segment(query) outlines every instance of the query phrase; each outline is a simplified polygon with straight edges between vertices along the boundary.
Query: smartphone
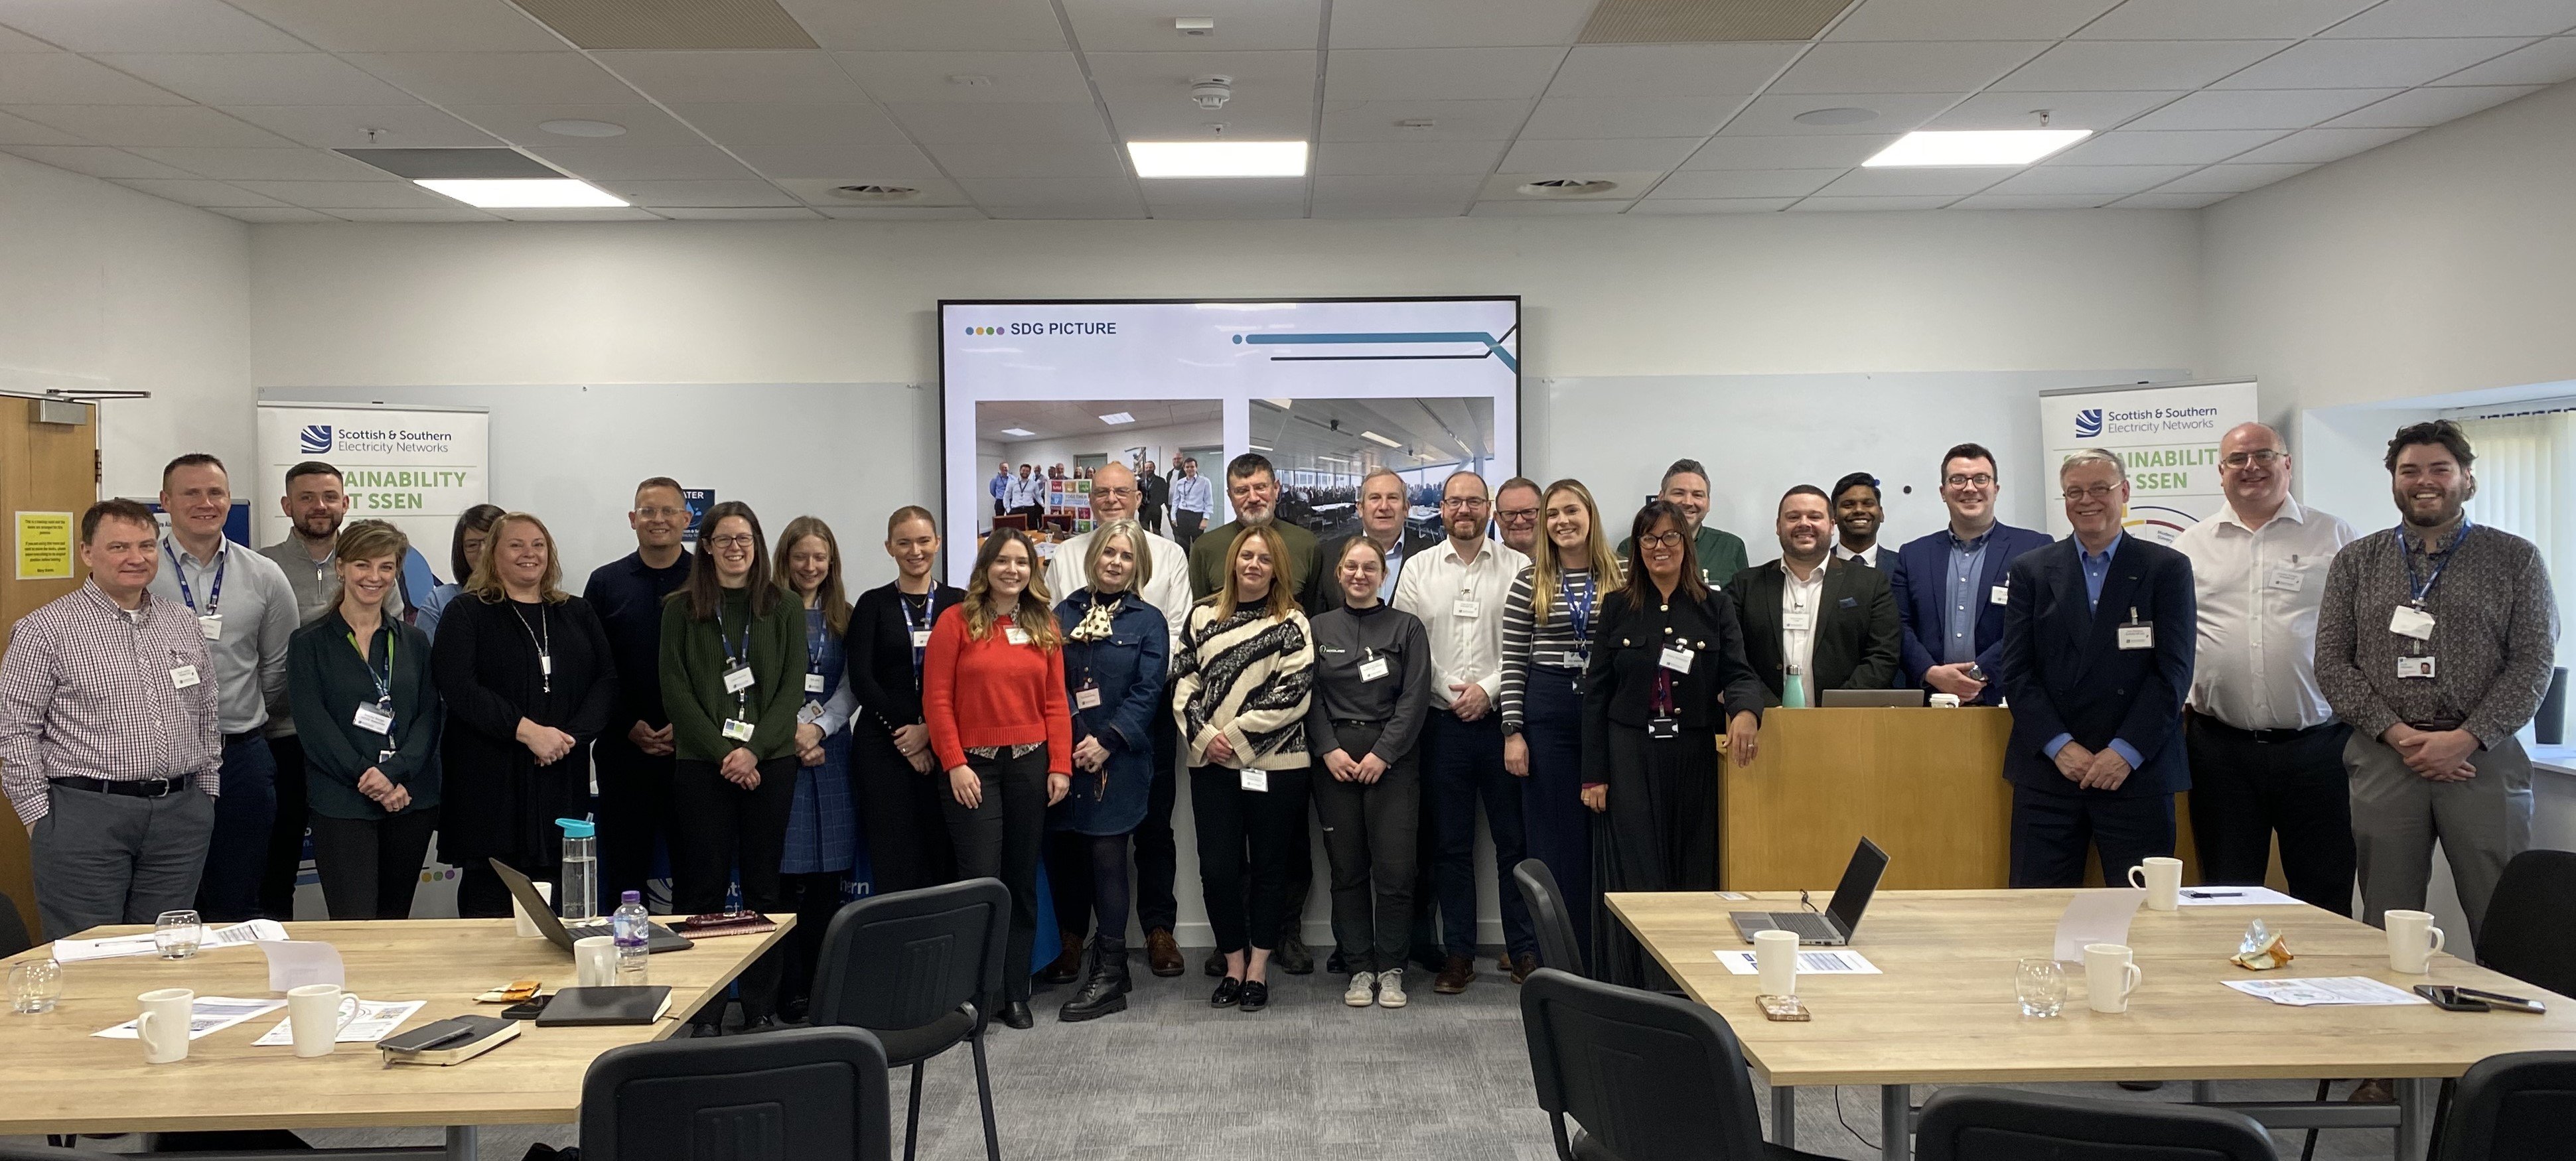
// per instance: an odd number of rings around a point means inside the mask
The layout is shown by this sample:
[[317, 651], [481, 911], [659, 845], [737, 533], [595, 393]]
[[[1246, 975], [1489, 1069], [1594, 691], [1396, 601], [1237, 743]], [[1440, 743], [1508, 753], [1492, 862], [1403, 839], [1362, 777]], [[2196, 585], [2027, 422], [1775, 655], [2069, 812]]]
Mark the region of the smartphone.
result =
[[510, 1006], [501, 1013], [500, 1019], [514, 1021], [533, 1021], [541, 1014], [551, 999], [552, 994], [543, 994]]
[[2491, 1011], [2490, 1005], [2482, 1000], [2464, 995], [2465, 989], [2448, 985], [2420, 984], [2413, 987], [2413, 991], [2446, 1011], [2473, 1012]]
[[2532, 999], [2464, 987], [2455, 988], [2460, 998], [2482, 1003], [2490, 1008], [2538, 1015], [2546, 1013], [2545, 1005]]

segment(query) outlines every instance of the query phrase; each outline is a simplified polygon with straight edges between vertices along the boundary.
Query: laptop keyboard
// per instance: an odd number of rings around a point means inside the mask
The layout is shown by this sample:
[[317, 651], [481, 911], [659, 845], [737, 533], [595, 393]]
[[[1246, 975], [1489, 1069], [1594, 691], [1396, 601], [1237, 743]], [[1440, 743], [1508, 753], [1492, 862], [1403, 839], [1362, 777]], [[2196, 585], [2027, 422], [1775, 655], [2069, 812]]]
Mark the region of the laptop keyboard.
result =
[[1823, 940], [1835, 938], [1836, 933], [1830, 924], [1820, 915], [1802, 912], [1772, 912], [1768, 918], [1775, 927], [1791, 931], [1804, 940]]

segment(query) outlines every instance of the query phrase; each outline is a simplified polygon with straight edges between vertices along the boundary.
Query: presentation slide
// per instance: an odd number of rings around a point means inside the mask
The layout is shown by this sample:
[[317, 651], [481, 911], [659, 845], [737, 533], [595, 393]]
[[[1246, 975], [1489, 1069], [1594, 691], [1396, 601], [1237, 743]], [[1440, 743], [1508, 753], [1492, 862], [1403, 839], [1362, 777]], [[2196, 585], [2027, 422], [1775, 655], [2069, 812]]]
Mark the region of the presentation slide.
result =
[[963, 586], [982, 538], [997, 526], [1024, 528], [1048, 555], [1054, 544], [1092, 528], [1091, 475], [1113, 461], [1163, 482], [1152, 489], [1177, 501], [1200, 490], [1186, 479], [1203, 479], [1210, 509], [1191, 519], [1172, 501], [1140, 515], [1178, 541], [1231, 519], [1224, 476], [1228, 460], [1250, 451], [1273, 462], [1281, 485], [1280, 516], [1327, 538], [1357, 530], [1356, 494], [1363, 477], [1380, 466], [1398, 471], [1413, 489], [1412, 521], [1434, 530], [1439, 490], [1452, 472], [1473, 469], [1495, 484], [1519, 472], [1519, 299], [1492, 297], [1233, 301], [946, 301], [941, 303], [945, 527], [950, 528], [948, 575]]

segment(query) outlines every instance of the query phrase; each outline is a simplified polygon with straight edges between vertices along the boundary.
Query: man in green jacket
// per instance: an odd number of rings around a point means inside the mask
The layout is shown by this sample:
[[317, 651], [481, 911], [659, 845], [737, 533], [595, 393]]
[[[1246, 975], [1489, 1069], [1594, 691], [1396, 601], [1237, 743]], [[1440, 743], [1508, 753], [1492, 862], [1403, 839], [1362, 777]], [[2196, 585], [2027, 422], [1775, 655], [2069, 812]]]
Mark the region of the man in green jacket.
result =
[[[1686, 458], [1675, 461], [1663, 475], [1658, 495], [1684, 512], [1692, 528], [1695, 553], [1702, 583], [1713, 588], [1722, 588], [1749, 565], [1745, 543], [1731, 533], [1703, 525], [1710, 505], [1709, 478], [1701, 462]], [[1623, 539], [1616, 550], [1624, 560], [1631, 554], [1631, 539]], [[1605, 512], [1605, 518], [1613, 518], [1613, 514]]]

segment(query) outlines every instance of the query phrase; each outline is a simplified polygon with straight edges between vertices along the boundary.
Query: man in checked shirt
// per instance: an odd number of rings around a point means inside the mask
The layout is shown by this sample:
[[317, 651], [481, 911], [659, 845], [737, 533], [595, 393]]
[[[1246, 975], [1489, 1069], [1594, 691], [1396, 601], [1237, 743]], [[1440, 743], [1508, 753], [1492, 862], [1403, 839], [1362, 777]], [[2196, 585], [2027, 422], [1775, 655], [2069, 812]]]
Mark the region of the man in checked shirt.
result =
[[222, 753], [214, 672], [201, 627], [184, 605], [154, 599], [147, 590], [159, 564], [157, 523], [150, 510], [130, 500], [106, 500], [89, 507], [81, 523], [81, 550], [89, 582], [20, 619], [0, 665], [0, 786], [29, 833], [39, 913], [46, 939], [63, 938], [105, 923], [152, 923], [161, 912], [192, 907], [211, 835]]

